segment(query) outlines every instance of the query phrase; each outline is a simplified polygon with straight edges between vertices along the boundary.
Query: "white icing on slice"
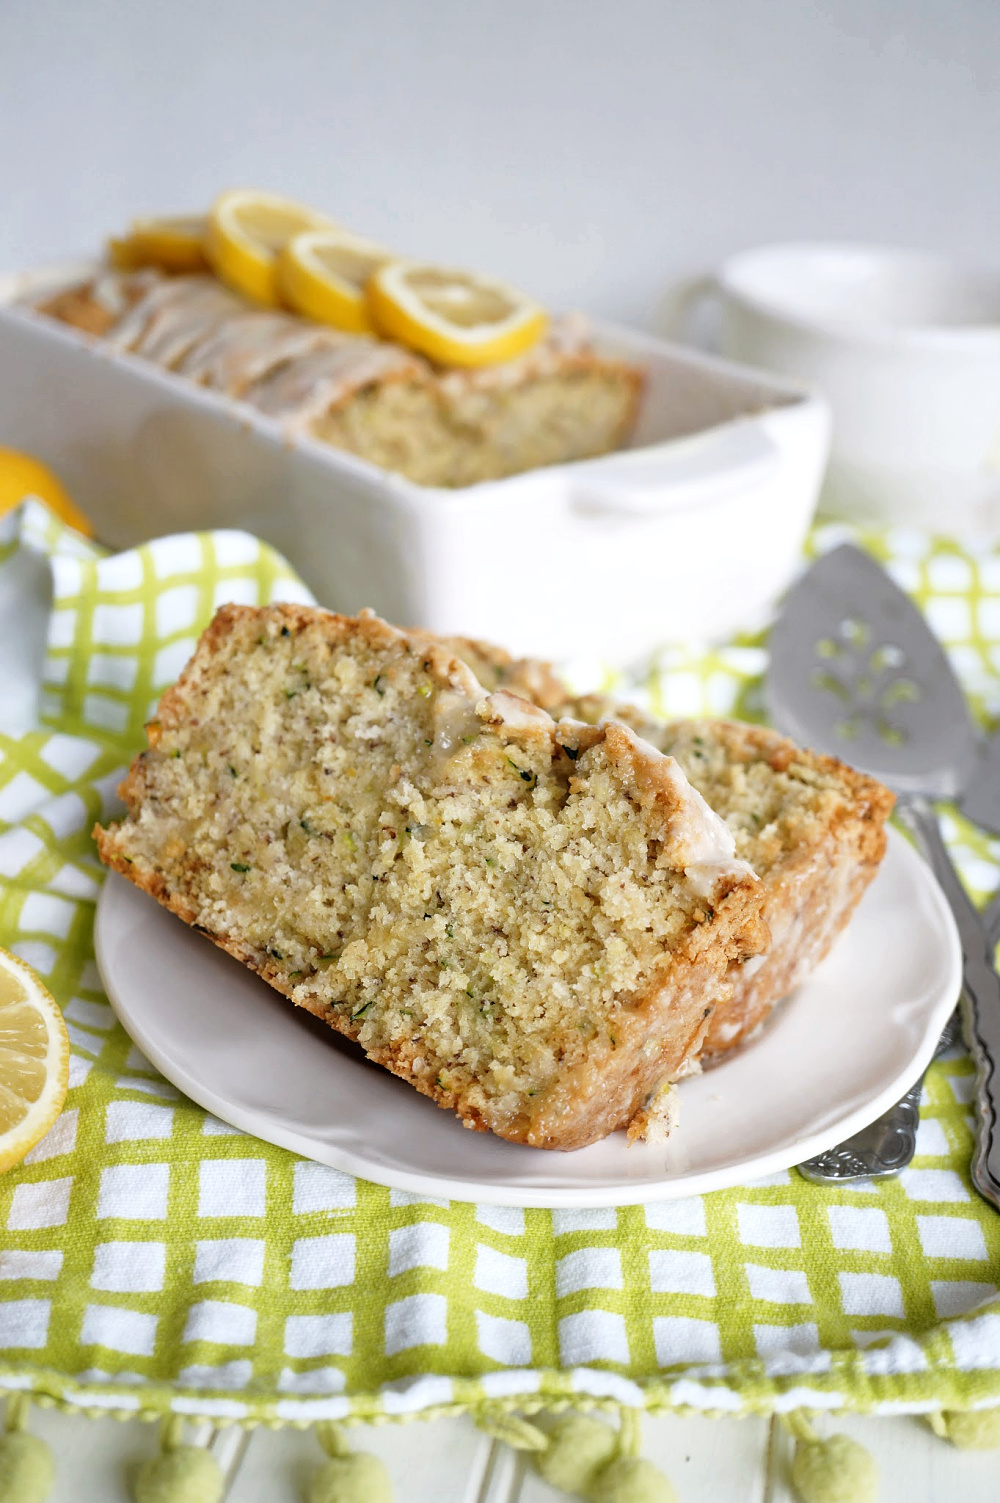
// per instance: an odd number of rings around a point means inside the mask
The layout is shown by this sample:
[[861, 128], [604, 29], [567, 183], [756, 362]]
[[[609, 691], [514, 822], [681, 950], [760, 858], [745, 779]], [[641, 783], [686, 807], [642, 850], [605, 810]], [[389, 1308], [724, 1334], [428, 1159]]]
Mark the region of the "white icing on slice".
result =
[[[734, 836], [726, 823], [711, 808], [699, 792], [691, 785], [679, 764], [671, 757], [666, 757], [649, 747], [666, 765], [664, 769], [681, 806], [681, 836], [688, 859], [684, 872], [698, 897], [710, 900], [723, 880], [758, 879], [749, 864], [736, 857]], [[635, 740], [645, 747], [650, 745], [636, 736]]]
[[547, 712], [530, 702], [508, 691], [500, 690], [488, 696], [483, 703], [482, 710], [484, 718], [507, 729], [536, 731], [540, 729], [547, 733], [556, 724]]

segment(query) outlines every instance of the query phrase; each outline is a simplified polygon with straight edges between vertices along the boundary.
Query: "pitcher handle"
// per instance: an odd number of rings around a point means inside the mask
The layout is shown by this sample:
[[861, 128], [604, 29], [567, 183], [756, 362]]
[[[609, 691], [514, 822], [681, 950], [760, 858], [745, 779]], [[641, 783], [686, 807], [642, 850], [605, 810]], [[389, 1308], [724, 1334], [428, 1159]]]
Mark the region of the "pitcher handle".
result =
[[708, 273], [681, 279], [668, 286], [660, 302], [655, 318], [656, 331], [665, 337], [683, 343], [694, 343], [692, 328], [694, 318], [699, 309], [707, 304], [718, 300], [721, 290], [714, 274]]

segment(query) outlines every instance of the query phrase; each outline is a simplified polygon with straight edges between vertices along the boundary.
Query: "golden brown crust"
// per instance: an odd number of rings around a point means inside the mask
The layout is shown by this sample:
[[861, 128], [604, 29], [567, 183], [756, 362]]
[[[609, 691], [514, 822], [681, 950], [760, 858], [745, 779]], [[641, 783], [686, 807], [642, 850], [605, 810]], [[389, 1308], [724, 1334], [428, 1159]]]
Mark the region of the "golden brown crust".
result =
[[105, 337], [119, 317], [93, 296], [90, 284], [65, 290], [37, 305], [37, 311], [55, 319], [80, 331], [98, 337]]

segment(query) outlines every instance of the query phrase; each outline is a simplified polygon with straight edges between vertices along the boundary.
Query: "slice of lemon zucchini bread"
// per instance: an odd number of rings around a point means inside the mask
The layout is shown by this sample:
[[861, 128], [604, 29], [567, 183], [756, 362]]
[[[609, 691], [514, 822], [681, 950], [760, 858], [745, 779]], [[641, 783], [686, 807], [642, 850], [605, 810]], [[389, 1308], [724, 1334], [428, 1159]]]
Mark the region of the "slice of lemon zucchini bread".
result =
[[488, 694], [466, 665], [426, 634], [401, 632], [368, 614], [346, 619], [311, 607], [221, 607], [177, 685], [163, 697], [149, 740], [121, 786], [129, 817], [96, 833], [101, 859], [260, 974], [281, 992], [363, 1046], [369, 1055], [472, 1126], [539, 1147], [574, 1149], [643, 1119], [662, 1085], [693, 1067], [715, 1008], [729, 1000], [741, 965], [766, 947], [761, 884], [734, 852], [734, 837], [691, 787], [679, 766], [618, 724], [555, 723], [544, 711], [505, 691]]
[[762, 880], [765, 917], [772, 937], [767, 953], [735, 971], [733, 994], [714, 1009], [702, 1049], [706, 1064], [739, 1045], [822, 960], [845, 927], [878, 868], [886, 849], [886, 823], [895, 798], [882, 784], [835, 759], [802, 748], [769, 728], [717, 718], [664, 722], [603, 695], [559, 697], [558, 680], [547, 664], [530, 659], [512, 659], [504, 650], [487, 644], [456, 639], [455, 651], [475, 665], [485, 683], [498, 683], [544, 706], [555, 716], [569, 716], [594, 724], [610, 716], [630, 725], [643, 740], [677, 760], [692, 784], [732, 831], [737, 851]]

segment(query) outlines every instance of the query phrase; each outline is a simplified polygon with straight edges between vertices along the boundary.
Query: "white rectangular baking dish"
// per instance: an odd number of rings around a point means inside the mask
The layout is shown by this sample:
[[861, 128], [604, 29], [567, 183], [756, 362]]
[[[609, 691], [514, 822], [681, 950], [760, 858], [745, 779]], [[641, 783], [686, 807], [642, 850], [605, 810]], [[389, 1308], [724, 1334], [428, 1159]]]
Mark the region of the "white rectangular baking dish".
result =
[[758, 621], [792, 576], [816, 501], [829, 446], [829, 411], [817, 395], [728, 363], [612, 324], [594, 324], [598, 348], [646, 367], [647, 385], [631, 448], [599, 459], [554, 466], [456, 491], [422, 487], [315, 440], [291, 436], [246, 405], [209, 392], [19, 306], [12, 300], [84, 279], [94, 267], [81, 263], [0, 278], [0, 442], [31, 451], [54, 466], [107, 545], [125, 547], [152, 536], [191, 528], [244, 527], [269, 541], [287, 557], [322, 603], [350, 612], [369, 605], [393, 622], [493, 639], [520, 653], [562, 657], [583, 652], [623, 661], [663, 641], [718, 639]]

